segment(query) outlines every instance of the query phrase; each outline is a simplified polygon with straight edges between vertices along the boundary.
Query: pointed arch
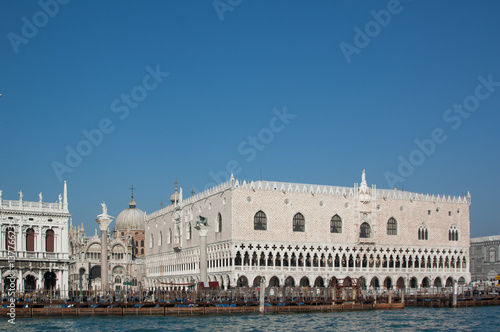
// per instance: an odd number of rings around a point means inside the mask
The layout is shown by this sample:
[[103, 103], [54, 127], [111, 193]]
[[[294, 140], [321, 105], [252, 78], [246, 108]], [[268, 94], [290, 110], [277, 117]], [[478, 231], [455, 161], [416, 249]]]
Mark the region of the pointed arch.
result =
[[269, 283], [269, 287], [280, 287], [280, 283], [278, 278], [275, 276], [274, 276], [270, 279]]
[[191, 240], [192, 236], [192, 229], [191, 222], [189, 222], [187, 226], [187, 230], [186, 235], [187, 240]]
[[363, 222], [360, 227], [360, 231], [359, 236], [361, 238], [371, 238], [371, 227], [367, 222]]
[[337, 214], [336, 214], [331, 218], [330, 225], [330, 232], [333, 233], [342, 233], [342, 221], [341, 217]]
[[261, 210], [257, 212], [254, 217], [254, 230], [267, 230], [267, 217], [265, 213]]
[[220, 212], [219, 212], [217, 216], [217, 232], [222, 232], [222, 216]]
[[387, 225], [387, 235], [397, 235], [397, 222], [395, 218], [392, 217], [388, 220]]
[[454, 225], [452, 225], [449, 230], [449, 241], [458, 241], [458, 230], [456, 226]]
[[305, 232], [305, 220], [304, 216], [300, 213], [297, 213], [293, 218], [293, 231], [296, 232]]

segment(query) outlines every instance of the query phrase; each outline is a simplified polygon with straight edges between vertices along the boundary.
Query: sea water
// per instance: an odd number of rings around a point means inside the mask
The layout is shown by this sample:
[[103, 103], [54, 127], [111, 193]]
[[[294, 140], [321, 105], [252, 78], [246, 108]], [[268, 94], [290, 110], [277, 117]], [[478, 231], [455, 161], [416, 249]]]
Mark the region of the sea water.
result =
[[354, 311], [323, 313], [290, 313], [268, 314], [237, 314], [175, 317], [169, 316], [144, 316], [104, 317], [100, 316], [74, 317], [18, 318], [15, 325], [8, 324], [7, 317], [0, 318], [0, 331], [7, 331], [109, 331], [294, 331], [385, 331], [500, 331], [500, 306], [491, 307], [459, 308], [420, 308], [408, 307], [402, 310], [384, 310]]

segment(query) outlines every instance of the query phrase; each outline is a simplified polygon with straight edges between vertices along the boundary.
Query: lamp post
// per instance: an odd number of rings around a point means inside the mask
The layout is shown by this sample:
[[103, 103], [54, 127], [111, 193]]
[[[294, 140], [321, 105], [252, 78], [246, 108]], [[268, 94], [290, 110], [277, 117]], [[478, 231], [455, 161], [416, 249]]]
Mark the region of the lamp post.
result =
[[109, 216], [107, 213], [107, 207], [105, 203], [101, 203], [102, 209], [102, 214], [100, 214], [96, 220], [99, 226], [101, 233], [101, 289], [104, 293], [103, 296], [108, 289], [108, 268], [107, 245], [107, 237], [109, 225], [112, 221], [113, 217]]

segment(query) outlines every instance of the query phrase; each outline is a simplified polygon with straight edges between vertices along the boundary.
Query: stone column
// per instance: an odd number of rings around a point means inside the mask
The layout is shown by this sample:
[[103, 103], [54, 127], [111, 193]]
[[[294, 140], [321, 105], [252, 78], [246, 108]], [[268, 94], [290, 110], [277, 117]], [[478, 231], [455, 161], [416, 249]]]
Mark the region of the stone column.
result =
[[107, 229], [101, 229], [101, 289], [105, 291], [107, 290], [108, 282], [108, 267], [107, 246]]
[[208, 281], [207, 280], [207, 236], [208, 230], [206, 229], [201, 229], [200, 232], [200, 282]]
[[205, 218], [200, 216], [200, 221], [197, 221], [195, 228], [199, 231], [200, 241], [200, 282], [204, 282], [207, 281], [207, 241], [208, 225]]
[[37, 281], [36, 287], [38, 289], [36, 290], [41, 289], [44, 287], [43, 275], [41, 270], [39, 270], [37, 276], [38, 274]]
[[103, 212], [101, 215], [98, 215], [98, 219], [95, 220], [98, 224], [101, 231], [101, 290], [105, 292], [108, 290], [108, 268], [107, 245], [107, 237], [109, 224], [112, 222], [112, 217], [107, 214], [107, 208], [105, 203], [101, 203]]
[[69, 295], [69, 272], [66, 270], [61, 270], [61, 289], [60, 291], [61, 297], [68, 297]]
[[35, 250], [35, 251], [40, 252], [45, 252], [45, 251], [42, 245], [43, 238], [42, 231], [42, 227], [37, 227], [37, 229], [35, 233], [36, 234], [39, 241], [36, 241]]
[[26, 250], [23, 239], [23, 230], [21, 225], [19, 224], [18, 226], [14, 226], [15, 232], [17, 232], [16, 237], [15, 249], [18, 251], [24, 251]]

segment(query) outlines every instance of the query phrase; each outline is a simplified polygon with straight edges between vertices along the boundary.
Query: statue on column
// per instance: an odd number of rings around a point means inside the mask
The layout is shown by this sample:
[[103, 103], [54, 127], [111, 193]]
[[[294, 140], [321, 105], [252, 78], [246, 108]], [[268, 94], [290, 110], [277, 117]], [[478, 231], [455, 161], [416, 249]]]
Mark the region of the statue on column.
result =
[[42, 197], [42, 192], [40, 192], [39, 195], [39, 202], [42, 203], [43, 195]]
[[107, 216], [107, 208], [106, 203], [102, 202], [104, 203], [101, 203], [102, 210], [102, 214], [103, 216]]

